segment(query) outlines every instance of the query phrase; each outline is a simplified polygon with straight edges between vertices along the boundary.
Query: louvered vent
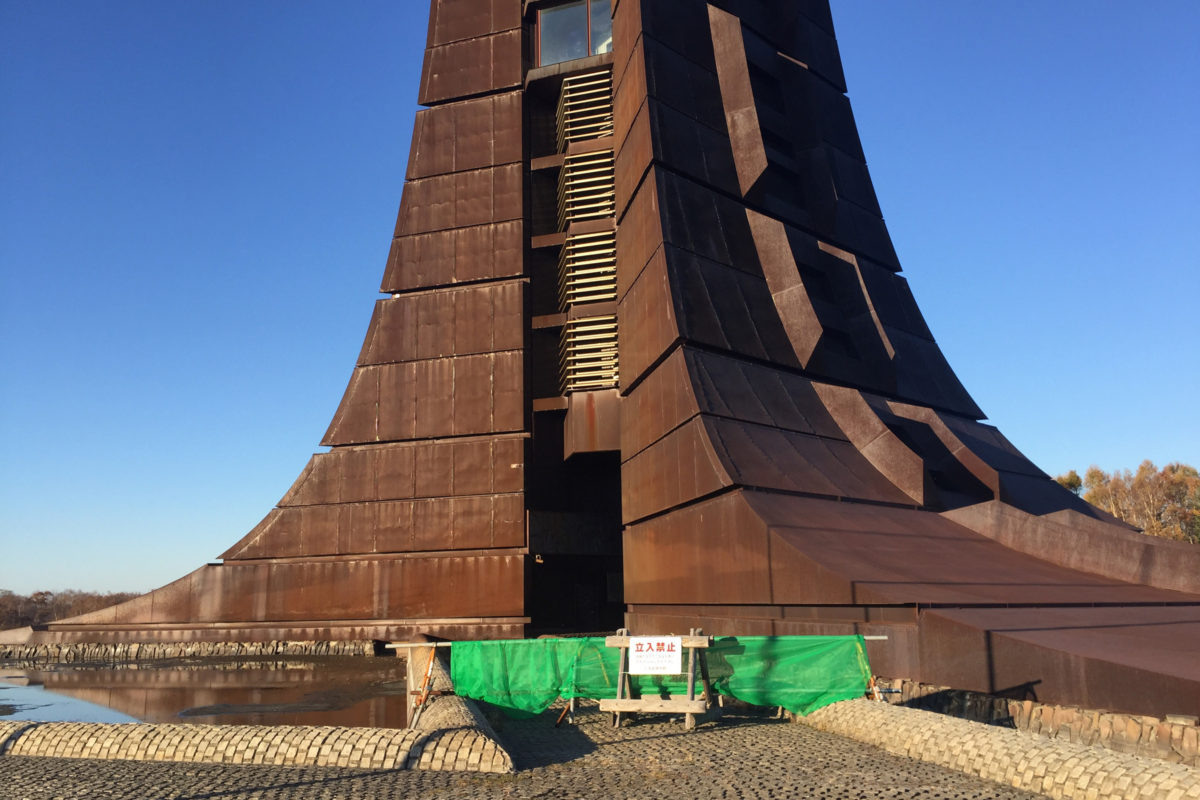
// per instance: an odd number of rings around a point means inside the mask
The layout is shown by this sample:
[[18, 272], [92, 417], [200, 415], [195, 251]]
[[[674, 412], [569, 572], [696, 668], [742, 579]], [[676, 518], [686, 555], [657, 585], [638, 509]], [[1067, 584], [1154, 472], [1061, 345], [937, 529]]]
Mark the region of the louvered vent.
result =
[[615, 224], [592, 223], [581, 227], [575, 224], [583, 221], [612, 220], [616, 212], [614, 155], [611, 142], [613, 131], [612, 77], [609, 68], [563, 78], [556, 114], [558, 152], [564, 154], [557, 185], [557, 230], [567, 234], [558, 261], [558, 292], [560, 309], [566, 313], [559, 348], [559, 376], [563, 394], [615, 387], [618, 383], [616, 315], [612, 314], [616, 297], [616, 241]]
[[558, 194], [558, 222], [560, 230], [565, 230], [570, 223], [583, 220], [611, 217], [615, 214], [615, 185], [614, 160], [612, 150], [566, 155], [560, 175]]
[[617, 322], [615, 314], [568, 320], [564, 328], [563, 337], [560, 347], [560, 361], [562, 370], [563, 394], [575, 391], [612, 387], [618, 384], [617, 351]]
[[571, 306], [580, 304], [615, 301], [616, 297], [616, 235], [614, 230], [568, 236], [560, 256], [559, 265], [559, 288], [560, 308], [565, 311]]
[[571, 142], [613, 135], [612, 77], [608, 70], [564, 78], [557, 110], [557, 142], [559, 152], [564, 152]]

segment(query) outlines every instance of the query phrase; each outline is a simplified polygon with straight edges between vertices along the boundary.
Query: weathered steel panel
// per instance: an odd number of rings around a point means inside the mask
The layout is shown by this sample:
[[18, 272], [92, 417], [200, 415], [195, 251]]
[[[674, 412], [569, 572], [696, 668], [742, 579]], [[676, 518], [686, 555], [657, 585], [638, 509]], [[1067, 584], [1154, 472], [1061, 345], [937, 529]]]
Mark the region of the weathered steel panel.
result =
[[508, 164], [408, 181], [405, 186], [395, 236], [400, 237], [519, 219], [522, 215], [521, 164]]
[[[726, 121], [722, 109], [720, 89], [714, 59], [714, 48], [710, 36], [705, 36], [702, 43], [680, 50], [670, 39], [671, 26], [664, 24], [656, 35], [644, 36], [640, 44], [645, 55], [643, 68], [646, 73], [647, 95], [688, 114], [713, 130], [726, 131]], [[692, 24], [709, 28], [709, 23], [705, 9], [698, 8], [690, 17]]]
[[932, 486], [924, 460], [888, 425], [896, 419], [877, 403], [873, 404], [859, 391], [846, 387], [819, 384], [816, 388], [825, 405], [858, 451], [885, 477], [920, 505], [931, 499]]
[[833, 439], [845, 439], [843, 430], [831, 415], [811, 381], [798, 375], [744, 360], [709, 352], [685, 348], [688, 372], [694, 384], [696, 397], [701, 401], [700, 409], [718, 415]]
[[[454, 122], [453, 132], [450, 137], [451, 147], [442, 147], [453, 155], [455, 170], [469, 170], [483, 168], [497, 164], [493, 150], [496, 135], [495, 104], [493, 97], [489, 97], [455, 103], [446, 107], [453, 116]], [[519, 105], [511, 107], [519, 115], [520, 111]], [[510, 161], [519, 161], [519, 156]]]
[[[488, 439], [421, 442], [398, 442], [369, 447], [345, 447], [314, 455], [310, 465], [279, 505], [284, 507], [445, 495], [518, 491], [521, 487], [523, 449], [521, 439]], [[431, 465], [447, 463], [452, 457], [454, 470], [444, 468], [432, 469]]]
[[416, 478], [414, 497], [438, 497], [452, 494], [455, 470], [454, 450], [452, 446], [440, 445], [429, 445], [413, 448], [415, 452], [414, 466]]
[[423, 105], [432, 105], [457, 98], [518, 87], [522, 80], [521, 30], [509, 31], [433, 46], [426, 50], [418, 101]]
[[663, 233], [656, 182], [658, 174], [652, 168], [619, 221], [617, 232], [617, 263], [618, 299], [622, 300], [641, 274], [651, 258], [662, 247]]
[[885, 326], [891, 329], [901, 329], [917, 337], [933, 340], [932, 335], [917, 305], [905, 278], [865, 258], [858, 259], [861, 274], [867, 291]]
[[524, 561], [523, 556], [498, 556], [494, 557], [457, 557], [397, 560], [383, 565], [390, 573], [387, 611], [389, 616], [417, 618], [424, 617], [480, 617], [519, 616], [523, 613]]
[[[748, 494], [749, 502], [786, 545], [840, 577], [855, 590], [854, 602], [902, 603], [995, 604], [1031, 603], [1060, 604], [1185, 602], [1192, 596], [1068, 569], [1015, 552], [929, 511], [862, 504], [847, 505], [821, 499]], [[778, 603], [812, 603], [814, 596], [797, 581], [787, 582], [781, 572], [774, 582]], [[929, 573], [930, 558], [938, 563], [937, 575]]]
[[709, 13], [710, 28], [722, 101], [731, 145], [736, 154], [735, 163], [741, 194], [749, 194], [768, 168], [768, 160], [757, 109], [743, 39], [742, 22], [738, 17], [710, 6]]
[[[519, 350], [524, 346], [525, 332], [525, 284], [518, 282], [506, 282], [493, 286], [490, 292], [491, 310], [491, 323], [488, 327], [491, 340], [490, 349], [494, 351], [512, 351]], [[475, 327], [480, 322], [469, 317], [457, 316], [462, 327]]]
[[509, 492], [521, 490], [525, 485], [524, 467], [525, 463], [525, 440], [516, 438], [492, 438], [493, 456], [493, 491], [498, 492]]
[[569, 396], [567, 412], [564, 422], [564, 457], [568, 458], [576, 453], [620, 451], [620, 398], [616, 389], [572, 392]]
[[425, 234], [400, 236], [393, 239], [381, 288], [384, 292], [394, 292], [454, 282], [456, 266], [455, 247], [459, 231], [447, 230]]
[[454, 495], [484, 494], [491, 491], [493, 483], [492, 479], [493, 461], [490, 443], [486, 441], [471, 441], [451, 444], [448, 448], [451, 471], [446, 484], [452, 486]]
[[619, 212], [626, 208], [637, 187], [646, 175], [646, 171], [654, 159], [655, 155], [648, 108], [644, 104], [624, 139], [618, 139], [619, 146], [615, 155], [614, 170], [615, 174], [614, 187], [615, 204]]
[[[613, 79], [614, 140], [619, 150], [627, 140], [630, 128], [647, 96], [647, 83], [642, 40], [639, 38], [632, 52], [631, 58], [615, 61]], [[614, 20], [614, 37], [620, 36], [619, 25], [622, 19], [622, 14], [619, 10]], [[617, 209], [619, 218], [624, 206], [619, 203]]]
[[439, 498], [419, 500], [412, 502], [413, 514], [413, 547], [415, 551], [436, 551], [446, 549], [450, 540], [450, 505], [448, 500]]
[[495, 367], [494, 356], [456, 359], [453, 364], [446, 362], [452, 369], [441, 378], [446, 394], [441, 401], [430, 399], [431, 408], [436, 401], [441, 403], [439, 410], [443, 418], [436, 429], [430, 429], [427, 435], [463, 434], [485, 432], [493, 428], [493, 399], [494, 391], [493, 374]]
[[682, 299], [680, 316], [682, 329], [687, 337], [741, 355], [791, 366], [798, 365], [764, 281], [737, 270], [674, 248], [665, 250], [672, 284], [676, 286]]
[[921, 680], [985, 692], [1031, 691], [1039, 700], [1137, 714], [1164, 715], [1170, 713], [1200, 713], [1200, 684], [1195, 680], [1195, 648], [1180, 644], [1200, 641], [1200, 609], [1194, 606], [1181, 608], [1108, 608], [976, 609], [924, 611], [920, 626]]
[[[488, 352], [493, 350], [493, 337], [497, 324], [507, 323], [508, 329], [503, 337], [511, 342], [514, 335], [519, 336], [523, 330], [521, 317], [517, 314], [511, 314], [506, 318], [494, 318], [495, 293], [500, 287], [488, 285], [462, 290], [442, 292], [450, 300], [451, 306], [447, 315], [449, 324], [444, 318], [437, 333], [450, 353], [457, 354]], [[501, 285], [507, 288], [520, 292], [520, 285], [509, 284]]]
[[456, 234], [455, 244], [456, 264], [454, 276], [456, 281], [463, 281], [520, 275], [523, 270], [523, 237], [524, 227], [522, 221], [511, 221], [484, 227], [459, 229]]
[[375, 405], [379, 389], [378, 385], [379, 377], [377, 370], [366, 370], [354, 369], [342, 401], [335, 413], [328, 429], [321, 441], [322, 446], [329, 446], [336, 442], [373, 441], [377, 436]]
[[881, 475], [853, 445], [843, 439], [829, 439], [715, 417], [704, 417], [707, 438], [735, 483], [752, 487], [823, 495], [848, 499], [907, 504], [913, 502], [906, 494]]
[[[413, 390], [416, 406], [415, 438], [431, 438], [455, 433], [455, 406], [470, 408], [475, 413], [474, 403], [481, 394], [485, 396], [488, 390], [488, 381], [486, 357], [465, 357], [461, 359], [441, 358], [414, 363], [415, 378]], [[478, 419], [480, 415], [476, 413], [472, 415]], [[461, 382], [456, 380], [461, 375]]]
[[[522, 351], [508, 351], [495, 354], [492, 358], [494, 369], [492, 377], [493, 398], [492, 407], [492, 430], [497, 431], [522, 430], [525, 426], [524, 366]], [[463, 419], [464, 427], [470, 420]]]
[[698, 413], [700, 409], [694, 396], [691, 381], [686, 368], [683, 349], [678, 349], [671, 353], [659, 368], [649, 373], [639, 390], [623, 400], [620, 448], [624, 458], [632, 457], [686, 420]]
[[468, 435], [520, 430], [524, 424], [521, 357], [519, 351], [495, 353], [358, 367], [323, 444], [332, 446], [458, 435]]
[[520, 23], [519, 0], [435, 0], [431, 3], [428, 45], [433, 46], [481, 36], [518, 27]]
[[316, 498], [315, 502], [338, 502], [341, 496], [340, 477], [340, 466], [336, 461], [330, 462], [323, 458], [327, 453], [316, 453], [310, 459], [308, 463], [277, 505], [282, 506], [293, 505], [305, 502], [307, 498]]
[[526, 529], [525, 498], [524, 494], [493, 494], [492, 499], [492, 524], [493, 536], [492, 547], [523, 547], [527, 545]]
[[[416, 472], [415, 459], [417, 447], [400, 444], [365, 451], [361, 457], [373, 455], [377, 469], [376, 485], [378, 489], [378, 499], [404, 498], [416, 496], [415, 484]], [[344, 451], [343, 457], [357, 457], [357, 451]]]
[[[659, 101], [651, 99], [646, 102], [645, 111], [657, 161], [692, 179], [731, 194], [738, 193], [738, 181], [729, 137], [722, 131], [711, 128], [690, 114], [688, 109], [678, 109]], [[635, 121], [634, 130], [639, 126]]]
[[492, 546], [492, 496], [487, 496], [455, 497], [449, 502], [450, 516], [447, 532], [453, 549], [480, 549]]
[[375, 435], [373, 439], [351, 439], [343, 438], [326, 444], [351, 444], [368, 441], [393, 441], [417, 437], [418, 426], [418, 368], [422, 362], [414, 362], [358, 368], [363, 371], [377, 373], [374, 396], [369, 395], [363, 404], [355, 404], [355, 408], [368, 415], [374, 413], [376, 418], [374, 427]]
[[455, 113], [460, 104], [449, 104], [418, 111], [415, 117], [413, 134], [406, 177], [409, 181], [422, 178], [455, 172], [455, 149], [443, 146], [443, 142], [453, 139], [455, 130]]
[[762, 579], [770, 564], [766, 527], [746, 505], [739, 494], [731, 493], [627, 527], [623, 542], [624, 576], [624, 597], [632, 605], [652, 603], [772, 603], [769, 582]]
[[625, 391], [681, 337], [669, 281], [665, 253], [660, 249], [621, 303], [618, 318], [618, 357], [621, 387]]
[[379, 495], [377, 454], [359, 451], [358, 457], [337, 457], [339, 490], [335, 496], [324, 501], [326, 502], [348, 502], [377, 499]]
[[383, 553], [408, 552], [418, 551], [415, 536], [415, 502], [382, 502], [371, 504], [377, 508], [376, 526], [374, 532], [374, 552]]
[[520, 276], [523, 271], [523, 224], [519, 219], [499, 223], [419, 234], [398, 236], [393, 241], [382, 286], [382, 291], [395, 292], [482, 279]]
[[731, 485], [731, 479], [707, 440], [703, 425], [698, 417], [672, 432], [622, 464], [622, 517], [626, 524], [663, 510], [689, 502]]

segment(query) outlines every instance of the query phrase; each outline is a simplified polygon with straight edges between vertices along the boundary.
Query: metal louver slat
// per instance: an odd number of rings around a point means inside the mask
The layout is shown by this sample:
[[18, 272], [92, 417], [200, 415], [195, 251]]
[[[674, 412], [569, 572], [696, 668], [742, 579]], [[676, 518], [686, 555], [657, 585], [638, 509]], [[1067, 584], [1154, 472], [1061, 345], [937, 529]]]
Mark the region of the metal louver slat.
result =
[[557, 203], [559, 229], [565, 229], [570, 222], [608, 217], [615, 213], [614, 163], [612, 149], [590, 153], [567, 155], [560, 174]]
[[618, 381], [616, 316], [611, 315], [569, 320], [565, 326], [559, 352], [562, 389], [564, 394], [581, 390], [614, 387]]
[[612, 84], [611, 71], [605, 70], [564, 78], [556, 114], [558, 148], [561, 153], [570, 142], [603, 137], [613, 134]]
[[571, 305], [616, 300], [616, 255], [615, 230], [596, 233], [582, 234], [568, 238], [560, 255], [558, 280], [560, 306], [564, 311]]

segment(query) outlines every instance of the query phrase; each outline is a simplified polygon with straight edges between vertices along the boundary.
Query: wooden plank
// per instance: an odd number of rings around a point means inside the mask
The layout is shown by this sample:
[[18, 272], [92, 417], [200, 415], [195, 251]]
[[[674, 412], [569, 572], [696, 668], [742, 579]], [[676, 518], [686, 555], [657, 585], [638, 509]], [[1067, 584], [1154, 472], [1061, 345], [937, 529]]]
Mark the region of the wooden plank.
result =
[[[710, 646], [711, 637], [703, 635], [695, 636], [685, 635], [677, 637], [681, 639], [682, 647], [706, 648]], [[605, 637], [605, 645], [608, 647], [628, 647], [631, 638], [642, 638], [640, 637], [620, 636], [614, 635]]]
[[600, 701], [600, 710], [612, 712], [680, 713], [701, 714], [707, 709], [705, 700], [665, 699], [653, 697], [637, 699], [613, 699]]

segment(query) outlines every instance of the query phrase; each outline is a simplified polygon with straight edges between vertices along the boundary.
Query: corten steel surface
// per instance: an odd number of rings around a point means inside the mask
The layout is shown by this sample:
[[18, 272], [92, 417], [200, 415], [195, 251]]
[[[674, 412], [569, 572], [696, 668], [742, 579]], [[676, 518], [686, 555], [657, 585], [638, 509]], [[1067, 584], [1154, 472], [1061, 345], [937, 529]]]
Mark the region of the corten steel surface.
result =
[[880, 216], [847, 100], [826, 3], [621, 1], [614, 14], [615, 119], [625, 601], [634, 630], [677, 630], [698, 625], [713, 633], [871, 632], [892, 637], [870, 649], [876, 671], [988, 691], [1030, 691], [1043, 699], [1151, 712], [1200, 709], [1200, 553], [1135, 534], [1062, 490], [992, 428], [951, 371], [917, 309]]
[[530, 620], [526, 600], [531, 560], [527, 544], [526, 460], [532, 428], [527, 390], [526, 167], [522, 9], [519, 0], [433, 2], [419, 99], [429, 107], [417, 115], [405, 185], [381, 289], [389, 295], [377, 303], [350, 383], [321, 443], [331, 451], [315, 455], [284, 498], [255, 528], [221, 555], [224, 563], [209, 565], [132, 603], [48, 626], [33, 638], [66, 640], [329, 639], [406, 639], [420, 632], [467, 638], [523, 636]]
[[[531, 63], [539, 1], [433, 0], [428, 45], [406, 183], [378, 302], [350, 383], [316, 455], [278, 506], [215, 564], [131, 603], [34, 632], [34, 639], [399, 638], [420, 631], [462, 638], [615, 627], [614, 620], [646, 634], [701, 626], [710, 634], [885, 633], [869, 646], [875, 672], [967, 689], [1016, 693], [1051, 702], [1151, 713], [1200, 712], [1200, 550], [1142, 536], [1064, 491], [988, 424], [941, 354], [908, 288], [874, 194], [845, 89], [830, 11], [825, 0], [624, 0], [613, 4], [613, 51], [551, 66]], [[615, 268], [600, 292], [579, 292], [584, 237], [615, 229]], [[616, 316], [618, 385], [607, 386], [592, 353], [611, 371], [610, 331], [580, 323]], [[611, 71], [611, 120], [594, 89]]]

